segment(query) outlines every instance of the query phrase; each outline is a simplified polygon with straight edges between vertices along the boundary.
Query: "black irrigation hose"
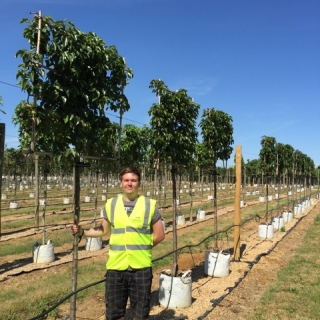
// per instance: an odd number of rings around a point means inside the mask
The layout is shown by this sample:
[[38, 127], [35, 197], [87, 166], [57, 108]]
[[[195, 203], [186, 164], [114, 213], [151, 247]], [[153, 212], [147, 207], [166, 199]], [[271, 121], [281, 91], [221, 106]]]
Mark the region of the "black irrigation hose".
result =
[[33, 320], [40, 319], [47, 315], [53, 310], [65, 301], [75, 294], [84, 290], [90, 287], [101, 283], [105, 281], [105, 279], [101, 279], [101, 280], [95, 282], [87, 285], [78, 289], [74, 292], [70, 293], [57, 303], [48, 309], [43, 311], [42, 313], [34, 317], [29, 319], [29, 320]]

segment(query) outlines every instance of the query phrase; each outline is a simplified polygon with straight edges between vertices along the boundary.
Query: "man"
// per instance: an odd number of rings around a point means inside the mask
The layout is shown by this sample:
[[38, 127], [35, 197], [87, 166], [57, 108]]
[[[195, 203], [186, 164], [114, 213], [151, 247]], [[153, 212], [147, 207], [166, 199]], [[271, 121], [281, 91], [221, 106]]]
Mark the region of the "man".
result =
[[136, 319], [148, 319], [150, 308], [150, 302], [152, 278], [152, 248], [158, 244], [164, 239], [165, 235], [160, 214], [155, 200], [139, 195], [138, 190], [140, 186], [141, 175], [138, 169], [134, 167], [125, 167], [120, 173], [120, 186], [122, 189], [122, 194], [108, 200], [105, 206], [104, 217], [100, 226], [85, 230], [80, 226], [73, 225], [71, 228], [72, 235], [78, 232], [80, 237], [84, 235], [87, 237], [100, 237], [105, 235], [111, 231], [109, 243], [109, 257], [106, 266], [107, 270], [106, 277], [106, 305], [107, 309], [106, 316], [106, 320], [113, 320], [124, 319], [128, 297], [130, 298], [130, 305]]

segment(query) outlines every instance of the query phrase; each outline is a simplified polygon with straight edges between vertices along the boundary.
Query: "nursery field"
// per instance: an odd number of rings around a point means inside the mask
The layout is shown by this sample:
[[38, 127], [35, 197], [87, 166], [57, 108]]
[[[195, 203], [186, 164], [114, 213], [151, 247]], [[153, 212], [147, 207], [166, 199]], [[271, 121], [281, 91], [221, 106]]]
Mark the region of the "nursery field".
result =
[[[247, 189], [243, 194], [243, 205], [241, 209], [241, 260], [230, 262], [230, 275], [222, 278], [214, 278], [203, 275], [205, 250], [213, 244], [214, 211], [210, 188], [200, 190], [196, 188], [190, 201], [190, 192], [184, 190], [179, 195], [178, 213], [186, 216], [185, 224], [178, 226], [178, 247], [183, 249], [179, 251], [178, 265], [180, 273], [192, 270], [192, 306], [186, 309], [166, 309], [158, 304], [159, 276], [162, 270], [171, 268], [171, 255], [166, 256], [172, 249], [172, 200], [159, 193], [153, 196], [158, 200], [166, 227], [166, 240], [154, 249], [154, 275], [152, 299], [151, 319], [246, 319], [255, 308], [256, 303], [266, 287], [276, 278], [277, 271], [286, 265], [295, 252], [306, 231], [319, 211], [319, 205], [316, 197], [317, 189], [309, 190], [304, 192], [313, 199], [312, 203], [301, 213], [294, 216], [293, 221], [288, 223], [280, 230], [276, 230], [272, 239], [263, 239], [258, 236], [258, 227], [261, 222], [268, 221], [292, 205], [285, 189], [281, 190], [278, 199], [273, 199], [268, 202], [268, 213], [266, 217], [266, 203], [258, 201], [258, 188]], [[47, 190], [48, 196], [46, 206], [40, 206], [40, 228], [34, 227], [33, 199], [30, 199], [29, 191], [23, 190], [15, 197], [19, 205], [18, 209], [10, 209], [11, 190], [7, 190], [9, 200], [2, 200], [2, 231], [0, 245], [0, 279], [1, 285], [0, 300], [1, 306], [0, 319], [6, 320], [33, 319], [47, 309], [57, 304], [57, 308], [51, 311], [47, 319], [67, 319], [70, 307], [68, 299], [59, 304], [71, 291], [72, 239], [69, 228], [73, 220], [72, 203], [64, 205], [62, 200], [66, 195], [66, 190]], [[105, 237], [101, 251], [86, 251], [84, 238], [79, 244], [79, 257], [78, 288], [89, 286], [77, 294], [77, 319], [104, 319], [104, 284], [100, 281], [104, 278], [108, 249], [108, 238]], [[218, 200], [219, 249], [230, 252], [232, 259], [233, 247], [234, 194], [234, 188], [230, 187], [218, 189]], [[81, 202], [81, 219], [83, 227], [88, 227], [94, 223], [99, 223], [100, 211], [104, 204], [101, 194], [105, 194], [103, 189], [90, 192], [91, 202]], [[55, 260], [47, 264], [34, 263], [32, 256], [32, 249], [35, 242], [41, 243], [44, 236], [53, 242], [55, 250]], [[197, 218], [197, 212], [200, 208], [205, 210], [206, 214], [202, 219]], [[114, 186], [108, 192], [108, 198], [120, 191]], [[82, 191], [81, 199], [88, 195], [88, 190]], [[151, 187], [149, 192], [147, 187], [143, 193], [152, 192]], [[95, 201], [95, 192], [100, 194]], [[100, 283], [90, 287], [95, 281]]]

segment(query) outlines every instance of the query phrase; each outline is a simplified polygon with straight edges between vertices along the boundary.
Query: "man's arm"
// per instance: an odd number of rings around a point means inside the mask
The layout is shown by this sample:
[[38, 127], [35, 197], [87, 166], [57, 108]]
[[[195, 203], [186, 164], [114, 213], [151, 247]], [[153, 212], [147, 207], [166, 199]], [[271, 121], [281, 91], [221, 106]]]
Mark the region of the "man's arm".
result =
[[165, 236], [164, 229], [163, 227], [162, 220], [160, 219], [152, 225], [153, 235], [153, 247], [154, 247], [162, 241], [164, 240]]
[[87, 237], [98, 238], [103, 236], [109, 233], [111, 229], [110, 227], [110, 223], [104, 218], [103, 218], [100, 226], [94, 227], [87, 230], [85, 230], [80, 226], [82, 225], [75, 225], [75, 224], [71, 226], [71, 232], [73, 235], [77, 233], [77, 231], [79, 235], [82, 235], [82, 233]]

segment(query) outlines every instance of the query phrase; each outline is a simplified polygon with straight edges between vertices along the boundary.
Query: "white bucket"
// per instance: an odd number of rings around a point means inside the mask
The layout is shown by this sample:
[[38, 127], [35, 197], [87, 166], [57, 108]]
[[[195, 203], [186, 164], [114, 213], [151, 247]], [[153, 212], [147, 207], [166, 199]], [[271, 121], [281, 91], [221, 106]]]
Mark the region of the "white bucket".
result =
[[244, 201], [242, 199], [240, 202], [240, 206], [241, 208], [244, 207]]
[[159, 277], [159, 301], [160, 305], [169, 308], [186, 308], [191, 306], [192, 300], [192, 288], [191, 269], [179, 277], [173, 277], [162, 272]]
[[264, 196], [259, 196], [259, 202], [264, 202]]
[[106, 195], [102, 195], [102, 201], [106, 201]]
[[222, 251], [218, 252], [213, 252], [207, 251], [205, 254], [205, 258], [204, 271], [205, 275], [211, 276], [214, 277], [225, 277], [229, 275], [230, 265], [230, 254]]
[[272, 201], [272, 195], [268, 195], [268, 201]]
[[258, 234], [259, 238], [268, 239], [272, 239], [273, 237], [274, 229], [272, 224], [268, 224], [264, 223], [266, 224], [260, 224], [258, 228]]
[[179, 215], [176, 217], [176, 221], [177, 225], [184, 225], [185, 223], [185, 216], [183, 215]]
[[8, 198], [7, 195], [8, 194], [2, 194], [1, 197], [2, 200], [4, 200]]
[[70, 198], [66, 197], [63, 199], [63, 204], [70, 204]]
[[204, 220], [205, 218], [205, 210], [198, 210], [197, 213], [197, 220]]
[[146, 195], [149, 196], [150, 196], [150, 191], [147, 191]]
[[93, 251], [100, 250], [102, 247], [102, 239], [100, 238], [96, 238], [86, 237], [85, 249], [88, 251]]
[[35, 245], [33, 247], [33, 262], [36, 263], [49, 263], [55, 260], [54, 251], [54, 247], [52, 242], [49, 239], [46, 245], [39, 245], [41, 246]]
[[34, 198], [35, 197], [35, 193], [33, 192], [32, 191], [29, 195], [30, 198]]
[[89, 203], [91, 201], [91, 197], [90, 196], [86, 196], [84, 200], [84, 202]]
[[45, 199], [40, 199], [40, 201], [39, 201], [41, 206], [44, 206], [45, 204], [48, 205], [48, 204]]
[[274, 217], [272, 221], [272, 223], [275, 231], [276, 230], [281, 230], [281, 229], [284, 225], [284, 220], [282, 216], [280, 217]]

